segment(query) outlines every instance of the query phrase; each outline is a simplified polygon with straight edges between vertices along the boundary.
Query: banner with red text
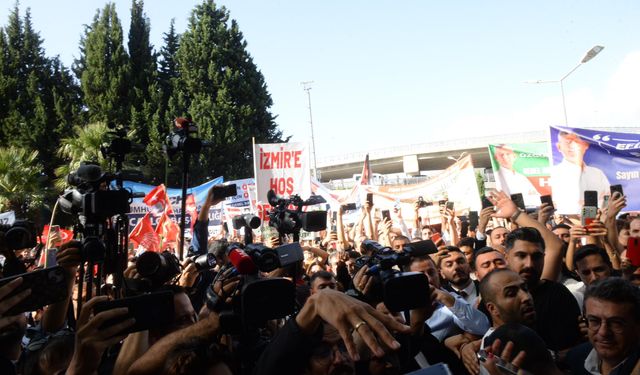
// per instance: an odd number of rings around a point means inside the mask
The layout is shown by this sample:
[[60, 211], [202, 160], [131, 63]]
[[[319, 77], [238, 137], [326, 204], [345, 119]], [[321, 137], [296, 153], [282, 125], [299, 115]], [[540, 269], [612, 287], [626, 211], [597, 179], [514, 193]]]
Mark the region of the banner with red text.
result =
[[310, 163], [308, 145], [305, 143], [281, 143], [277, 144], [254, 144], [254, 167], [256, 186], [257, 202], [267, 202], [267, 192], [272, 189], [281, 197], [287, 197], [296, 194], [302, 197], [309, 197], [311, 190], [311, 182]]

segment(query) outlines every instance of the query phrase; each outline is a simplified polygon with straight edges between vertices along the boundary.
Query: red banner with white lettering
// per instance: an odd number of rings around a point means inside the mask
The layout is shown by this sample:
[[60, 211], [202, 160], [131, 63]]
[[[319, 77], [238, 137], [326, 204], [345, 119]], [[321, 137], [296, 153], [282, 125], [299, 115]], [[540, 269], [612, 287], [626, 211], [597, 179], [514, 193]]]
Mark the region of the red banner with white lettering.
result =
[[257, 201], [262, 202], [267, 202], [267, 191], [274, 190], [279, 197], [287, 197], [296, 194], [305, 199], [311, 194], [311, 180], [310, 165], [308, 145], [305, 143], [282, 143], [278, 144], [254, 144], [254, 165], [257, 197]]

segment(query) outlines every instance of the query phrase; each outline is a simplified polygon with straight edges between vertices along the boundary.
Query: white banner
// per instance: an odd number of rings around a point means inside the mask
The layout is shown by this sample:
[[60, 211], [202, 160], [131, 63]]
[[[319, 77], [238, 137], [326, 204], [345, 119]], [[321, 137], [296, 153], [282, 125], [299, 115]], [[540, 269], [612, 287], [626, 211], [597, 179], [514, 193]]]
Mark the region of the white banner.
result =
[[13, 211], [7, 211], [9, 212], [0, 213], [0, 225], [12, 225], [15, 221], [15, 212]]
[[267, 192], [272, 189], [280, 197], [287, 197], [296, 194], [305, 199], [311, 194], [311, 178], [309, 152], [307, 144], [303, 143], [281, 143], [277, 144], [254, 144], [254, 166], [257, 196], [257, 200], [261, 202], [267, 202]]

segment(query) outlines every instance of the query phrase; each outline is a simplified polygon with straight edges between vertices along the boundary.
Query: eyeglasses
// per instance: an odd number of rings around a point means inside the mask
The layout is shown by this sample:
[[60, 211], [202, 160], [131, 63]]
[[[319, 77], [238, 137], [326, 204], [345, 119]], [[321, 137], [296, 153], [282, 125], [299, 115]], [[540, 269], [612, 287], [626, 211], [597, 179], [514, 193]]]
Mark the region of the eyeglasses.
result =
[[348, 351], [345, 346], [344, 342], [340, 341], [339, 343], [332, 345], [325, 342], [320, 343], [317, 347], [315, 347], [312, 353], [312, 358], [319, 360], [324, 360], [330, 358], [332, 359], [335, 358], [336, 348], [343, 357], [349, 357]]
[[615, 333], [624, 333], [627, 323], [625, 320], [618, 318], [605, 319], [601, 319], [597, 317], [592, 316], [588, 316], [587, 319], [588, 328], [592, 331], [596, 332], [600, 329], [603, 322], [608, 329]]

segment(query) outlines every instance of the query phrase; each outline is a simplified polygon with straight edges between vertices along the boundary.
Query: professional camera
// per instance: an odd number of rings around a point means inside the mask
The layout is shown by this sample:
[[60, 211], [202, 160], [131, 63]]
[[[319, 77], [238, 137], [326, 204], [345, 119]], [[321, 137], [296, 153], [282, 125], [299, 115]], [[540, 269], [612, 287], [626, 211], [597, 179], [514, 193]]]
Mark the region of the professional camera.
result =
[[[313, 195], [304, 201], [297, 195], [293, 195], [287, 199], [279, 198], [272, 189], [267, 194], [268, 201], [272, 208], [269, 214], [270, 221], [269, 225], [276, 228], [281, 236], [285, 234], [294, 234], [294, 236], [299, 236], [300, 229], [311, 232], [324, 230], [326, 227], [326, 211], [313, 211], [303, 212], [302, 208], [306, 206], [326, 203], [325, 199], [321, 196]], [[287, 209], [291, 204], [296, 209]]]
[[215, 267], [217, 263], [216, 260], [215, 255], [211, 253], [205, 253], [207, 254], [197, 255], [191, 256], [190, 258], [195, 265], [198, 272], [209, 270]]
[[186, 118], [180, 117], [175, 119], [174, 123], [175, 127], [172, 133], [167, 136], [163, 149], [170, 158], [180, 151], [190, 154], [196, 154], [200, 152], [202, 148], [210, 145], [211, 144], [191, 135], [197, 133], [198, 129], [197, 125], [193, 122], [191, 118]]
[[82, 163], [76, 172], [70, 173], [67, 177], [67, 181], [70, 185], [75, 187], [75, 189], [69, 189], [58, 199], [58, 203], [63, 211], [70, 214], [77, 214], [98, 220], [103, 220], [109, 217], [122, 214], [127, 214], [130, 210], [130, 204], [133, 198], [138, 197], [143, 197], [143, 194], [135, 194], [128, 190], [122, 189], [108, 190], [110, 182], [123, 177], [119, 174], [112, 174], [103, 172], [99, 165], [88, 163]]
[[366, 274], [373, 277], [374, 284], [370, 294], [373, 299], [384, 301], [386, 307], [392, 312], [403, 311], [429, 305], [429, 285], [428, 278], [421, 272], [400, 272], [402, 268], [410, 264], [411, 258], [423, 256], [438, 252], [435, 244], [429, 240], [420, 241], [405, 245], [401, 251], [395, 251], [372, 240], [364, 240], [362, 246], [373, 255], [358, 258], [355, 263], [356, 271], [366, 265], [370, 268]]
[[[283, 278], [261, 278], [259, 271], [270, 272], [278, 268], [286, 267], [297, 262], [301, 262], [304, 258], [302, 249], [298, 243], [292, 243], [272, 249], [260, 244], [251, 244], [242, 249], [241, 244], [231, 244], [227, 250], [227, 255], [233, 268], [233, 274], [242, 276], [238, 287], [239, 293], [234, 295], [231, 307], [218, 300], [217, 296], [210, 287], [207, 294], [207, 305], [214, 310], [221, 311], [220, 318], [225, 323], [220, 326], [228, 333], [237, 333], [262, 326], [269, 320], [282, 318], [292, 314], [295, 309], [295, 286], [290, 280]], [[221, 275], [226, 270], [220, 270]]]
[[0, 232], [4, 233], [6, 245], [9, 250], [18, 250], [35, 247], [37, 244], [37, 234], [35, 225], [32, 221], [24, 220], [16, 220], [13, 224], [9, 225], [5, 224], [0, 224]]
[[140, 255], [136, 262], [136, 269], [146, 287], [151, 289], [155, 289], [173, 279], [181, 273], [181, 267], [179, 261], [175, 255], [167, 251], [159, 253], [148, 251]]

